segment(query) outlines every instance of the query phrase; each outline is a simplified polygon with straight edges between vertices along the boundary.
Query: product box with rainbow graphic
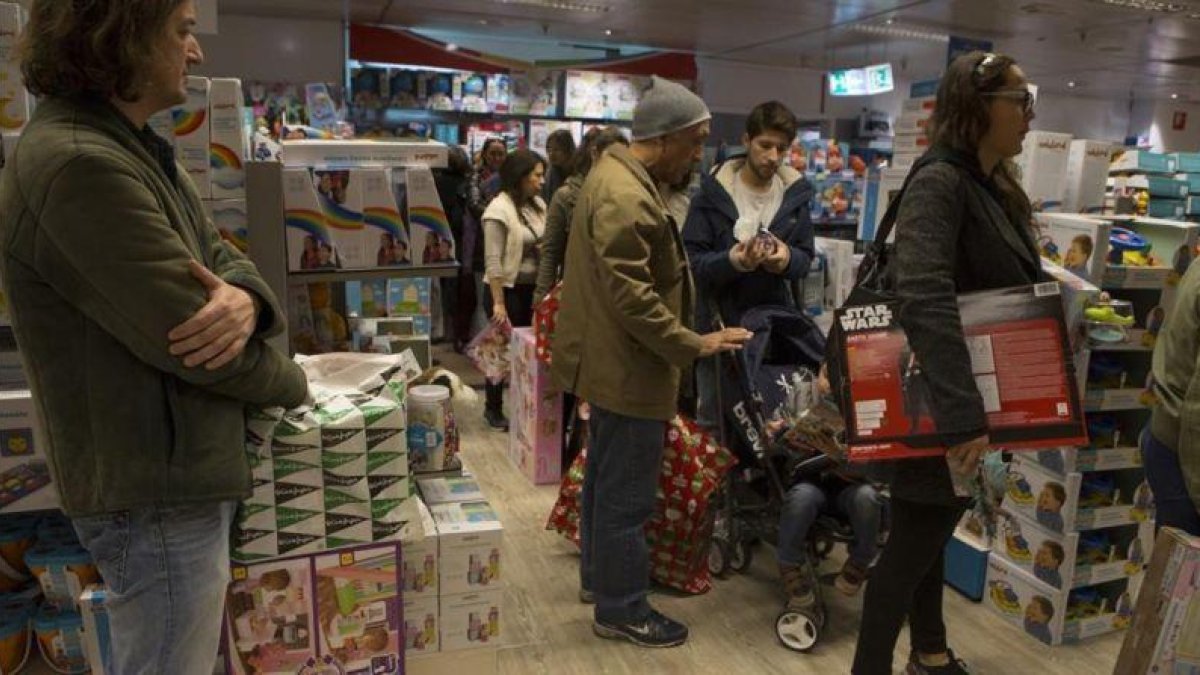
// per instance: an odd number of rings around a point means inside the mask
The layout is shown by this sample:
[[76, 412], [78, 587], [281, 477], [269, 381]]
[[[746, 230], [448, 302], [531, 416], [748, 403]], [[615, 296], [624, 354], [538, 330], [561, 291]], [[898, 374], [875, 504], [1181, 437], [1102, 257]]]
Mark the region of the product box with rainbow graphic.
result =
[[[411, 251], [414, 264], [421, 265], [453, 263], [457, 260], [454, 238], [443, 206], [438, 195], [431, 170], [425, 166], [412, 166], [394, 176], [398, 204], [405, 205], [410, 229]], [[399, 181], [399, 176], [404, 176], [404, 183]]]
[[222, 238], [244, 253], [249, 251], [248, 219], [246, 201], [242, 199], [231, 199], [227, 200], [205, 200], [203, 204], [205, 211]]
[[308, 271], [324, 269], [336, 269], [341, 266], [332, 231], [321, 207], [313, 183], [313, 173], [308, 169], [284, 169], [283, 180], [288, 266], [288, 271]]
[[352, 172], [352, 181], [358, 183], [361, 189], [362, 211], [367, 232], [375, 251], [373, 266], [380, 267], [406, 266], [413, 264], [409, 233], [396, 201], [395, 194], [392, 188], [392, 176], [388, 169], [357, 169]]
[[0, 130], [7, 132], [19, 132], [26, 124], [30, 116], [31, 98], [24, 87], [19, 65], [16, 55], [16, 44], [24, 24], [24, 19], [22, 7], [16, 3], [0, 2]]
[[210, 135], [209, 104], [210, 82], [207, 78], [191, 76], [186, 79], [187, 101], [181, 106], [174, 108], [172, 112], [175, 126], [175, 147], [178, 160], [184, 167], [202, 198], [206, 199], [211, 198], [210, 171]]
[[245, 176], [243, 164], [248, 155], [248, 134], [243, 125], [243, 97], [241, 81], [233, 78], [215, 78], [211, 80], [209, 113], [210, 121], [210, 154], [209, 158], [211, 190], [211, 199], [238, 199], [245, 197]]

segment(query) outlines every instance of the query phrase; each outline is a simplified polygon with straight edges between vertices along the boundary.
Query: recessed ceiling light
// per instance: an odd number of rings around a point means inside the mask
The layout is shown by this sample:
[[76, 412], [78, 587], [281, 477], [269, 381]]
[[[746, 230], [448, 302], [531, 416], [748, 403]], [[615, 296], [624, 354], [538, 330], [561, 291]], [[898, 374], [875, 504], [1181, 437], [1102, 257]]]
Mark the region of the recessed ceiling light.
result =
[[501, 4], [518, 5], [568, 11], [591, 13], [607, 13], [611, 8], [607, 5], [597, 4], [572, 0], [492, 0]]
[[460, 48], [459, 47], [458, 45], [454, 43], [447, 43], [445, 47], [447, 51], [452, 51], [450, 52], [456, 51]]
[[1172, 93], [1171, 95], [1171, 99], [1173, 100], [1177, 100], [1179, 97], [1180, 96], [1176, 93]]
[[886, 18], [885, 24], [889, 26], [893, 25], [895, 23], [895, 19], [891, 17], [890, 16], [887, 20]]
[[1067, 84], [1069, 88], [1075, 88], [1078, 84], [1074, 81], [1069, 81]]
[[611, 36], [614, 34], [613, 33], [612, 29], [604, 29], [606, 30], [604, 32], [606, 36]]

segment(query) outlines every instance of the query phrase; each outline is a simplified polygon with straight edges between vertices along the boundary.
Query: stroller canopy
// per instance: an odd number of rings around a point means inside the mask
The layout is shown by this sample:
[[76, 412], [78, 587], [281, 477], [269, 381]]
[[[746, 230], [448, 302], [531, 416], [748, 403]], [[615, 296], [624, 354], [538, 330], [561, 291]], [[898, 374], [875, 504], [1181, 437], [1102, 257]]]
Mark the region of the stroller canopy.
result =
[[810, 317], [802, 311], [787, 306], [765, 306], [750, 310], [743, 317], [743, 327], [752, 333], [754, 337], [742, 348], [750, 381], [756, 381], [764, 366], [784, 366], [798, 369], [806, 368], [815, 372], [820, 368], [825, 352], [825, 337]]

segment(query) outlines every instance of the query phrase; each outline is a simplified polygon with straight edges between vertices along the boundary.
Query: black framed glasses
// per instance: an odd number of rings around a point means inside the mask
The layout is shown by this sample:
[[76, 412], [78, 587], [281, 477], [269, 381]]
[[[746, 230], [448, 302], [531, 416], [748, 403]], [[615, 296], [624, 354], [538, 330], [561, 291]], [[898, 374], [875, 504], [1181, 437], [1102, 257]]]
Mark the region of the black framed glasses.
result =
[[1034, 110], [1036, 103], [1036, 97], [1033, 92], [1027, 89], [1012, 89], [981, 93], [980, 95], [987, 98], [1001, 98], [1016, 101], [1021, 104], [1023, 112], [1027, 115], [1031, 114]]

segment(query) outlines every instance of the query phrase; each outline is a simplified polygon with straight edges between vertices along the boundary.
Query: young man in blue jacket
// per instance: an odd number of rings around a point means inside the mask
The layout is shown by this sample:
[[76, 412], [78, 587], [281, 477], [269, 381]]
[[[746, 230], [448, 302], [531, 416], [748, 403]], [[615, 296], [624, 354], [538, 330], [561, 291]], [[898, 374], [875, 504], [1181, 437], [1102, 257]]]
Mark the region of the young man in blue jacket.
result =
[[[814, 232], [810, 214], [813, 189], [800, 173], [785, 163], [799, 124], [792, 112], [781, 103], [773, 101], [757, 105], [748, 117], [743, 142], [747, 153], [731, 157], [703, 178], [700, 191], [693, 198], [683, 232], [684, 243], [697, 288], [696, 328], [702, 332], [712, 331], [716, 322], [711, 309], [714, 299], [727, 326], [739, 326], [747, 310], [766, 305], [789, 305], [790, 285], [808, 274], [814, 250]], [[715, 400], [716, 366], [714, 358], [697, 362], [698, 424], [710, 429], [716, 427], [719, 413]]]

